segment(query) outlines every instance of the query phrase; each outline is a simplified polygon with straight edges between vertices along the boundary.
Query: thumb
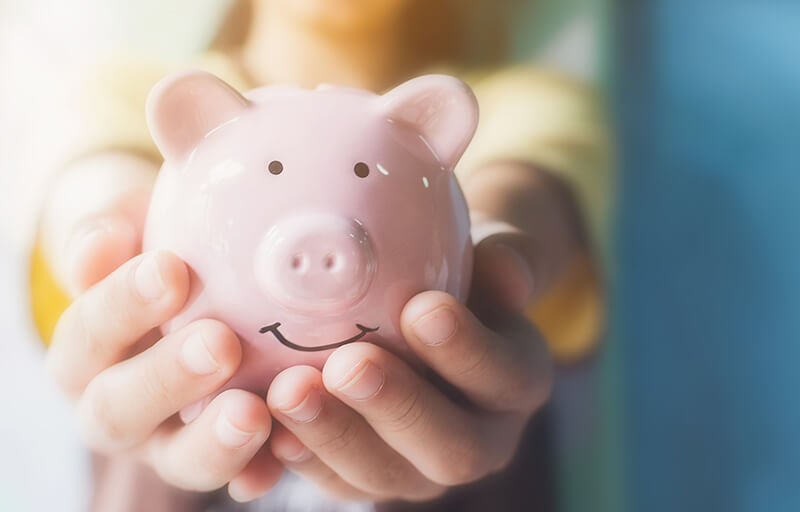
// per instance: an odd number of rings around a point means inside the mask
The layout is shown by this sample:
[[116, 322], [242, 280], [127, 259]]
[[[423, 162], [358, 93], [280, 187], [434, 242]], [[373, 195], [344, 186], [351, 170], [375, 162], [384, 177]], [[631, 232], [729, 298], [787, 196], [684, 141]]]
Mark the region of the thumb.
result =
[[532, 236], [505, 222], [493, 221], [481, 221], [473, 225], [472, 234], [475, 245], [472, 296], [483, 302], [490, 301], [504, 309], [514, 312], [522, 312], [549, 283], [551, 271], [548, 267], [546, 253], [541, 246]]
[[153, 162], [127, 154], [104, 154], [85, 158], [66, 167], [53, 183], [42, 217], [40, 236], [44, 256], [57, 282], [74, 296], [94, 284], [140, 251], [142, 229], [156, 168]]
[[125, 262], [139, 253], [141, 245], [141, 236], [134, 219], [129, 218], [120, 212], [111, 210], [87, 217], [78, 223], [68, 239], [63, 270], [62, 280], [71, 295], [78, 295], [108, 275]]

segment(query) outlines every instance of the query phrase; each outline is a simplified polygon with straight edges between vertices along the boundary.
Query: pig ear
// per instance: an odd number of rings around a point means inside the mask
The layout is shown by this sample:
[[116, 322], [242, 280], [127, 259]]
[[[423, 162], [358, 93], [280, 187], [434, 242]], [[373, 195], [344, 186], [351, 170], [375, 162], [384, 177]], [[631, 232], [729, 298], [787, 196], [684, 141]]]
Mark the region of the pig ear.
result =
[[201, 139], [214, 129], [240, 115], [248, 106], [248, 101], [230, 86], [213, 75], [205, 72], [192, 70], [173, 74], [161, 80], [150, 93], [146, 107], [147, 120], [153, 139], [166, 160], [180, 161], [189, 156]]
[[462, 81], [450, 76], [442, 75], [427, 75], [408, 81], [382, 96], [384, 113], [394, 122], [404, 124], [417, 131], [445, 167], [452, 169], [465, 151], [475, 132], [478, 120], [478, 106], [474, 95], [469, 87]]

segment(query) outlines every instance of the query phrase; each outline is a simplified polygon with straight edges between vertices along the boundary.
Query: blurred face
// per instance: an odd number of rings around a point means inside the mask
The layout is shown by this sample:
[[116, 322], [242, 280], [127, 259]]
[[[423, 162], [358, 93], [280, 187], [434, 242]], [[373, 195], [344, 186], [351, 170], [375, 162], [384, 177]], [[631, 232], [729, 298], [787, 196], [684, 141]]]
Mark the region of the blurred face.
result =
[[381, 25], [391, 20], [405, 6], [412, 0], [257, 0], [267, 2], [287, 13], [298, 18], [303, 21], [329, 30], [340, 31], [352, 31], [367, 30]]

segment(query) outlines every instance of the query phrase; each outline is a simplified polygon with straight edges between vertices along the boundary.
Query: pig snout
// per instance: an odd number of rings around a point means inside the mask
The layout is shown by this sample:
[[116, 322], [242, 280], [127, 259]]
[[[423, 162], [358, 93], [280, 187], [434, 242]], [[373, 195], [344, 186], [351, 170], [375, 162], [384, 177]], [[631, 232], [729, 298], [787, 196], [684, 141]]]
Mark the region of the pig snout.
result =
[[298, 311], [320, 313], [335, 313], [343, 311], [364, 297], [376, 271], [376, 262], [367, 233], [359, 221], [330, 214], [308, 214], [284, 219], [272, 227], [262, 240], [256, 252], [255, 263], [255, 272], [262, 290], [290, 311]]

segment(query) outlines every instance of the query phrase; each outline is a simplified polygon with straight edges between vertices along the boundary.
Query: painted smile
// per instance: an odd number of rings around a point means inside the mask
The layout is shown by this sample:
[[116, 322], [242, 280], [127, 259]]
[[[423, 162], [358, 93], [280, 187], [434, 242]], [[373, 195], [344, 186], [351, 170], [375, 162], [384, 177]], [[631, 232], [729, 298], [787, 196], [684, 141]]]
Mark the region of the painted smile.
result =
[[259, 329], [260, 334], [265, 334], [271, 332], [278, 341], [287, 347], [298, 351], [309, 352], [323, 351], [338, 348], [347, 344], [355, 342], [363, 338], [366, 334], [376, 332], [380, 328], [369, 328], [359, 324], [356, 325], [360, 332], [356, 335], [345, 340], [327, 345], [310, 347], [295, 344], [291, 342], [280, 332], [279, 328], [281, 325], [280, 321]]

